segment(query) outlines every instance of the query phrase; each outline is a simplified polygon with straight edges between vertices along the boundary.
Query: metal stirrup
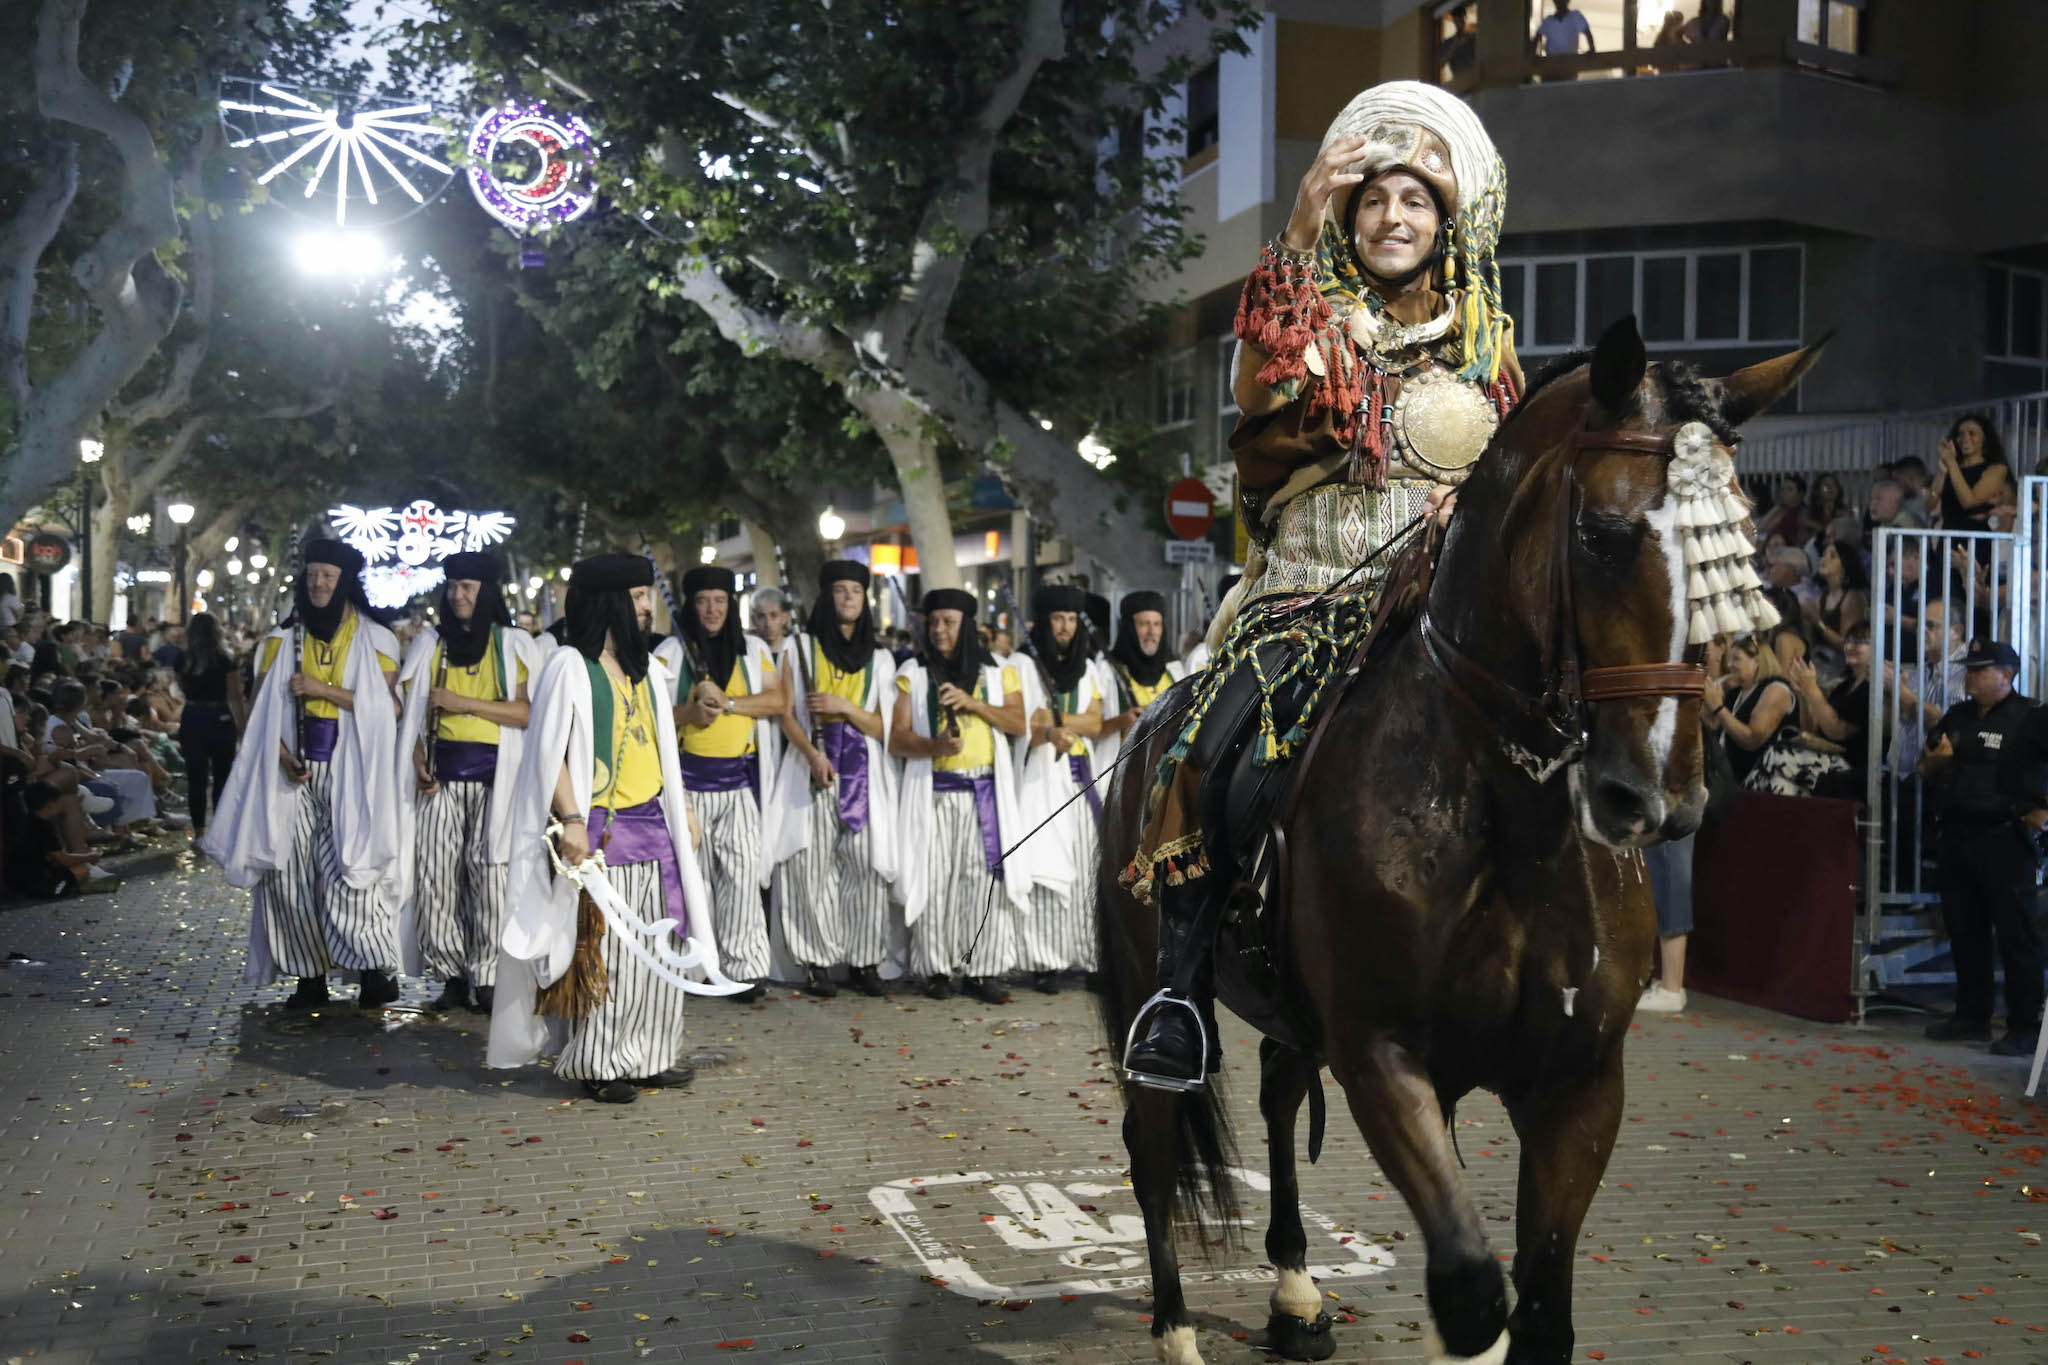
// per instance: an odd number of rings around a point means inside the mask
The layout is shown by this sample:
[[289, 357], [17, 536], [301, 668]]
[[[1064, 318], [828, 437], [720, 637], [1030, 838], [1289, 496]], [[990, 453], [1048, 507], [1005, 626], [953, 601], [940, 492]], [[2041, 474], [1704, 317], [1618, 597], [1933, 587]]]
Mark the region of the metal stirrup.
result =
[[[1127, 1033], [1123, 1070], [1129, 1080], [1144, 1087], [1177, 1093], [1190, 1093], [1204, 1088], [1211, 1055], [1210, 1037], [1199, 1008], [1192, 998], [1174, 992], [1171, 987], [1162, 987], [1141, 1006]], [[1191, 1079], [1172, 1077], [1137, 1070], [1128, 1065], [1128, 1058], [1137, 1041], [1139, 1028], [1155, 1010], [1175, 1005], [1188, 1011], [1193, 1019], [1201, 1045], [1195, 1077]]]

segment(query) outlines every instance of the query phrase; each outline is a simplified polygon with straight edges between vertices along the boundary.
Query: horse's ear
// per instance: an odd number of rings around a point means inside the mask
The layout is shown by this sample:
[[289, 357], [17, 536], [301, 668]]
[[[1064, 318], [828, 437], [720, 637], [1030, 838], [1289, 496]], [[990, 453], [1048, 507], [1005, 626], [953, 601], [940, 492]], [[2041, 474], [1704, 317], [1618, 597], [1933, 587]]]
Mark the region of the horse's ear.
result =
[[1739, 426], [1770, 408], [1799, 382], [1815, 363], [1834, 334], [1832, 330], [1815, 343], [1802, 349], [1741, 369], [1718, 383], [1721, 414], [1733, 426]]
[[1610, 325], [1601, 335], [1590, 363], [1589, 380], [1592, 395], [1608, 413], [1618, 416], [1627, 410], [1646, 373], [1647, 354], [1633, 314], [1628, 314]]

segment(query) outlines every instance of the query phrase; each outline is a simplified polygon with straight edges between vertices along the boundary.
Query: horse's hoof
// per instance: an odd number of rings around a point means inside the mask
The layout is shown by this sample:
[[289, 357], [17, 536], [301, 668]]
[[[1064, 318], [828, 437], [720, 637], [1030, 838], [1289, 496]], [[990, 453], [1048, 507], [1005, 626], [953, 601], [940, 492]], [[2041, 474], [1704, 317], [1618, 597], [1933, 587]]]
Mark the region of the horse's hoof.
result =
[[1183, 1325], [1169, 1328], [1154, 1337], [1156, 1359], [1163, 1365], [1204, 1365], [1196, 1344], [1196, 1335], [1193, 1326]]
[[1268, 1320], [1266, 1349], [1290, 1360], [1321, 1361], [1333, 1356], [1336, 1349], [1333, 1331], [1333, 1320], [1327, 1312], [1319, 1313], [1313, 1323], [1291, 1313], [1273, 1312]]
[[1493, 1344], [1479, 1354], [1472, 1356], [1458, 1356], [1449, 1354], [1448, 1349], [1432, 1323], [1426, 1328], [1425, 1337], [1426, 1357], [1429, 1365], [1507, 1365], [1510, 1342], [1509, 1332], [1503, 1330]]

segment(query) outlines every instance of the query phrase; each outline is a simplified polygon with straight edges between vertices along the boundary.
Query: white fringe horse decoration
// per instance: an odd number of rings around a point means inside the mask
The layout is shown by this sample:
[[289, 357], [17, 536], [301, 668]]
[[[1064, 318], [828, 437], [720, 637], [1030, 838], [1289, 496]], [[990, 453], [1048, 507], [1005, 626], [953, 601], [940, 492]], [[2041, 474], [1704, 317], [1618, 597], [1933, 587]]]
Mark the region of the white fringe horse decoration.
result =
[[1677, 525], [1683, 535], [1683, 554], [1688, 576], [1689, 644], [1703, 645], [1718, 635], [1734, 635], [1771, 629], [1782, 618], [1762, 593], [1762, 581], [1753, 562], [1755, 546], [1749, 508], [1737, 487], [1733, 458], [1704, 423], [1688, 422], [1674, 433], [1674, 455], [1668, 470], [1667, 487], [1678, 500]]

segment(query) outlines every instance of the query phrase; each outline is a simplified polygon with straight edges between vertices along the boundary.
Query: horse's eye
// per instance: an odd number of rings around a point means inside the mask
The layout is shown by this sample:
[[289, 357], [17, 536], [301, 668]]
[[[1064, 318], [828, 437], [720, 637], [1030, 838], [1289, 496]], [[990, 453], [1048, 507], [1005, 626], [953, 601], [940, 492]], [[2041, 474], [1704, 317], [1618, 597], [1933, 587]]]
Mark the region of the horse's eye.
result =
[[1645, 527], [1625, 519], [1591, 516], [1582, 520], [1579, 529], [1579, 540], [1583, 552], [1602, 567], [1614, 569], [1625, 569], [1632, 564], [1640, 552]]

